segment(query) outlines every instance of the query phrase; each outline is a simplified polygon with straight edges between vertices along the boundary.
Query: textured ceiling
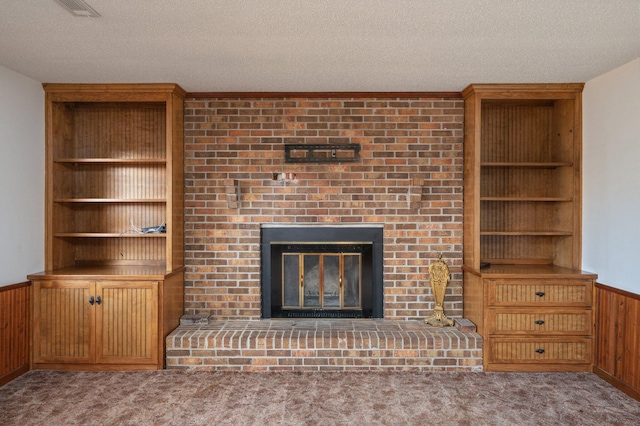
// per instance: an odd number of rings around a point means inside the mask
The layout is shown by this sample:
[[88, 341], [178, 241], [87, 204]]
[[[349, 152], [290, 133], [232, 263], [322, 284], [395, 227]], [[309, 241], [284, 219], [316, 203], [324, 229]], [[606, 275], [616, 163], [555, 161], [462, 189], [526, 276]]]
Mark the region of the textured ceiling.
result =
[[640, 56], [640, 0], [227, 0], [86, 0], [103, 16], [99, 18], [75, 17], [53, 0], [0, 0], [0, 65], [42, 82], [103, 83], [112, 82], [176, 82], [189, 92], [254, 91], [460, 91], [470, 83], [563, 82], [584, 82]]

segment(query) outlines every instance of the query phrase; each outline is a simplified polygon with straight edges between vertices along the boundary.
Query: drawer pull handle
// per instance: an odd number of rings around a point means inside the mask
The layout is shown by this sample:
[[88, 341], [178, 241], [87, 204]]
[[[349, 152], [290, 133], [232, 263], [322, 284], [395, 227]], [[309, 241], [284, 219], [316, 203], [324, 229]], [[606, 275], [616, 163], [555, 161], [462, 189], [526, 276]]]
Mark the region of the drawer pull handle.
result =
[[537, 320], [536, 319], [535, 324], [540, 325], [542, 325], [546, 322], [543, 320]]
[[97, 296], [96, 299], [96, 304], [99, 305], [101, 304], [101, 296]]
[[543, 349], [536, 349], [535, 352], [539, 354], [542, 354], [546, 351]]
[[91, 296], [89, 300], [90, 305], [94, 305], [94, 300], [95, 302], [94, 296]]
[[539, 291], [534, 294], [539, 297], [542, 297], [546, 294], [543, 292]]

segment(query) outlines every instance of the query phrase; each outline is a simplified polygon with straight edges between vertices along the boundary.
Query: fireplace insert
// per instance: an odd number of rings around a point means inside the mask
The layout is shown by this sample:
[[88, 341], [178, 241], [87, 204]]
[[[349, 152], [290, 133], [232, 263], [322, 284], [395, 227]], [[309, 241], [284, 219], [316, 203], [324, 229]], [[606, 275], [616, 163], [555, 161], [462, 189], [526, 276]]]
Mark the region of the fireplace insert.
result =
[[382, 318], [383, 307], [382, 260], [382, 227], [263, 226], [261, 234], [261, 264], [262, 318]]

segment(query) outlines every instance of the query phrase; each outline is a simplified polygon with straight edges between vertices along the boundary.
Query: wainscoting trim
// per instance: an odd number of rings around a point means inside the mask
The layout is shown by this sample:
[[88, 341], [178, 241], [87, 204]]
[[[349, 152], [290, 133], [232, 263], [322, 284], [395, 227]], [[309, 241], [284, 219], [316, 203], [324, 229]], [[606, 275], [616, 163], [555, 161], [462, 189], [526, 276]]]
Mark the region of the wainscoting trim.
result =
[[31, 294], [31, 282], [25, 282], [0, 288], [0, 386], [5, 384], [28, 371], [30, 367], [30, 316]]
[[595, 346], [594, 373], [617, 388], [640, 401], [640, 295], [597, 283], [596, 288], [596, 319], [595, 330], [596, 342]]

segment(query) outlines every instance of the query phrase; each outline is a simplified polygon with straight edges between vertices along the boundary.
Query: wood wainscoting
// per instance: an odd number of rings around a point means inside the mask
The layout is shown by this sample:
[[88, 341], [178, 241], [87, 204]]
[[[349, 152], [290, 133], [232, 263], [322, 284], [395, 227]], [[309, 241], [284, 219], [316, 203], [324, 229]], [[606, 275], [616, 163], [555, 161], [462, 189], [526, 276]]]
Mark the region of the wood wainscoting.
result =
[[640, 400], [640, 295], [628, 292], [601, 284], [596, 284], [596, 328], [595, 332], [596, 338], [594, 364], [594, 372], [600, 377], [634, 398]]
[[0, 387], [29, 370], [30, 356], [30, 323], [31, 285], [30, 281], [0, 288]]

